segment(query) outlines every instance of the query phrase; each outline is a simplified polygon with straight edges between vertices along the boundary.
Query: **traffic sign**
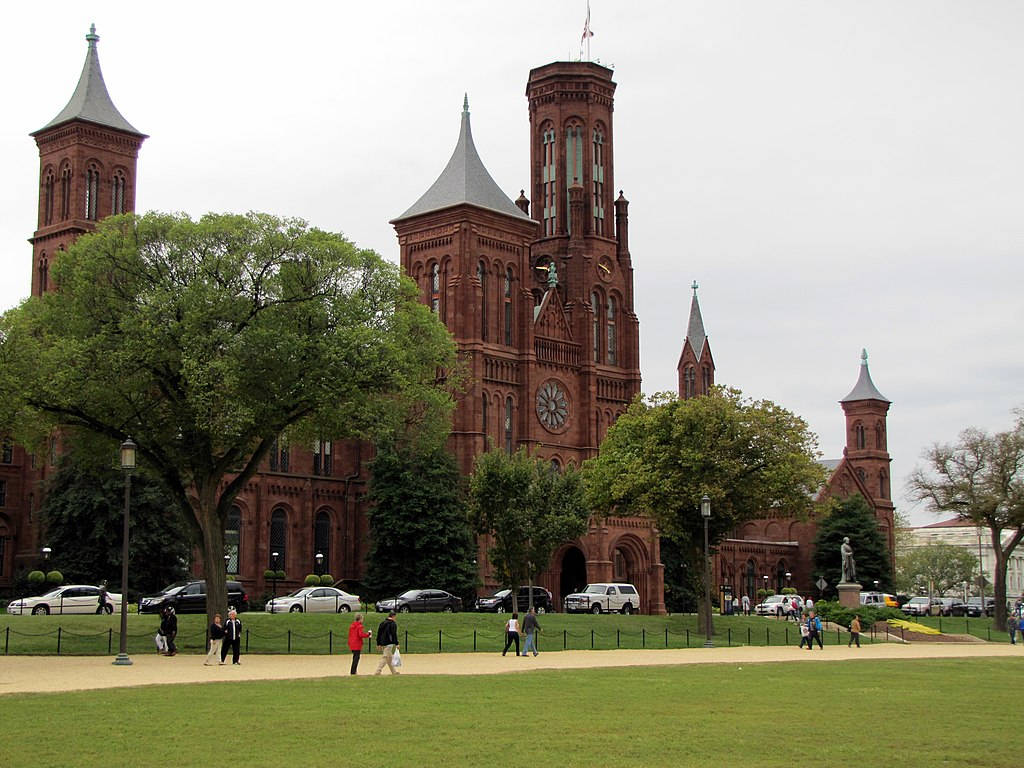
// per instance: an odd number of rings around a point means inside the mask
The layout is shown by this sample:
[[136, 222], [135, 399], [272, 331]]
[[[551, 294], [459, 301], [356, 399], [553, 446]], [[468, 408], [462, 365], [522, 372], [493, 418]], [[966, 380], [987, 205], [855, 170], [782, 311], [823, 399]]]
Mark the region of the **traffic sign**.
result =
[[819, 590], [820, 591], [824, 591], [828, 585], [827, 581], [823, 577], [819, 577], [819, 578], [815, 583]]

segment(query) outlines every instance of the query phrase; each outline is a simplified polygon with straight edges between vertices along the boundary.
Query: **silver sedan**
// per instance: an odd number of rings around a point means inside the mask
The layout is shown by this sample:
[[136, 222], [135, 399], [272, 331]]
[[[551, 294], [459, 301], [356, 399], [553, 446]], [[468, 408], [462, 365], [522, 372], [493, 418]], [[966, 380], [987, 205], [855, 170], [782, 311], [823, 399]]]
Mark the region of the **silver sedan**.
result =
[[[67, 585], [55, 589], [41, 596], [20, 598], [12, 601], [7, 605], [7, 613], [12, 614], [25, 614], [30, 613], [35, 615], [58, 614], [89, 614], [98, 612], [99, 604], [100, 587], [92, 585]], [[107, 592], [105, 612], [109, 614], [120, 610], [121, 594]]]
[[333, 587], [305, 587], [286, 596], [274, 598], [266, 603], [265, 611], [269, 613], [327, 612], [342, 613], [361, 609], [360, 598]]

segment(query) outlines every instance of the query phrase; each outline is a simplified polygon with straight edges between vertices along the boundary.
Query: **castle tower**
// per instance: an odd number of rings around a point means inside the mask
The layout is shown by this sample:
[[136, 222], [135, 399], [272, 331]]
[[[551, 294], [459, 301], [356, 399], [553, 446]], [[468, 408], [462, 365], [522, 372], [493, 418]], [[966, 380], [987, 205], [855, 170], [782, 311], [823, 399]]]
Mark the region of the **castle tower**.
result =
[[681, 400], [707, 394], [714, 385], [714, 376], [715, 368], [709, 341], [705, 332], [697, 295], [698, 285], [695, 280], [691, 286], [693, 293], [687, 330], [677, 368], [678, 376], [678, 392]]
[[40, 295], [53, 288], [48, 271], [58, 254], [80, 235], [93, 229], [97, 221], [109, 215], [134, 211], [137, 156], [142, 143], [147, 137], [127, 122], [112, 102], [103, 79], [97, 51], [98, 36], [93, 25], [86, 37], [88, 48], [80, 79], [70, 100], [61, 112], [44, 127], [30, 134], [36, 140], [40, 157], [40, 185], [37, 228], [30, 241], [33, 247], [32, 295]]

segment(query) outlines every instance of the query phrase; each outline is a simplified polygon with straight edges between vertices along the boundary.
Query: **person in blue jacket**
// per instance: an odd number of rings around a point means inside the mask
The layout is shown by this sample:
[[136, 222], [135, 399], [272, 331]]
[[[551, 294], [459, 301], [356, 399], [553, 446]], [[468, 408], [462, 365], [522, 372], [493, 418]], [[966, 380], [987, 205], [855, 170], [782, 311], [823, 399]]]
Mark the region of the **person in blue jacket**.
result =
[[811, 611], [807, 620], [807, 625], [809, 634], [808, 645], [808, 650], [812, 649], [814, 640], [816, 640], [820, 649], [823, 649], [821, 636], [822, 628], [821, 622], [814, 611]]

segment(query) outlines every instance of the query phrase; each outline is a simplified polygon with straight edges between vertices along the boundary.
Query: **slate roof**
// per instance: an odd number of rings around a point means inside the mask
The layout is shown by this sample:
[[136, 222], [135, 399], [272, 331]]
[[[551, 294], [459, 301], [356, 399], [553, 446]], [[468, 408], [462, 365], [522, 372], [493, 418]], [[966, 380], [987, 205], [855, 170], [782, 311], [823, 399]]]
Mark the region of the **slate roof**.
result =
[[76, 119], [116, 129], [139, 136], [146, 137], [122, 116], [112, 102], [104, 82], [100, 66], [97, 49], [98, 36], [95, 32], [94, 24], [86, 36], [88, 47], [85, 63], [77, 86], [69, 102], [57, 116], [42, 128], [32, 133], [33, 136], [60, 125]]
[[467, 96], [464, 100], [460, 132], [456, 147], [446, 167], [430, 188], [413, 205], [397, 218], [393, 219], [392, 223], [416, 216], [461, 204], [468, 204], [532, 222], [533, 220], [511, 201], [494, 181], [480, 159], [472, 138]]
[[861, 366], [858, 380], [854, 387], [848, 395], [840, 400], [840, 403], [867, 400], [875, 400], [887, 403], [891, 402], [880, 393], [875, 386], [870, 376], [868, 368], [866, 349], [862, 349]]
[[698, 361], [700, 360], [706, 338], [706, 335], [698, 300], [696, 284], [695, 282], [693, 288], [693, 293], [686, 337], [690, 342], [691, 346]]

